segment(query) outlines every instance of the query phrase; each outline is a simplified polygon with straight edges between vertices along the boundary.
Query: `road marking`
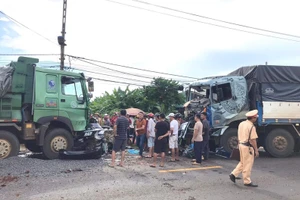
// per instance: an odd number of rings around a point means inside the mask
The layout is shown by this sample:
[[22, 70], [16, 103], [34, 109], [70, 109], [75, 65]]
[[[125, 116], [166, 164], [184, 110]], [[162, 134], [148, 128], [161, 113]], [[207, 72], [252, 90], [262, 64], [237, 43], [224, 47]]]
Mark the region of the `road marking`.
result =
[[215, 169], [222, 168], [222, 166], [208, 166], [210, 167], [206, 167], [192, 168], [187, 168], [179, 169], [163, 170], [159, 170], [160, 173], [174, 172], [191, 171], [202, 170], [211, 169]]

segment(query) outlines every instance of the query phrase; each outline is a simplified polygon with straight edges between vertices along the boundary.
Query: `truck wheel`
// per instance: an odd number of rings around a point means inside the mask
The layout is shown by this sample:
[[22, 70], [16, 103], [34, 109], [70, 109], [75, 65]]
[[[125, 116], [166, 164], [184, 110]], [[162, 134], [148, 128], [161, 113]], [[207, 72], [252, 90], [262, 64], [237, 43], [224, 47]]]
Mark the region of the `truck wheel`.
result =
[[36, 145], [35, 141], [28, 141], [25, 143], [25, 147], [30, 151], [35, 153], [39, 153], [42, 152], [42, 148], [40, 146]]
[[293, 137], [292, 136], [287, 130], [281, 129], [274, 129], [267, 135], [265, 144], [266, 150], [271, 156], [279, 158], [291, 156], [290, 155], [293, 153], [294, 149], [295, 142]]
[[223, 135], [222, 134], [220, 143], [222, 147], [223, 147], [225, 151], [231, 153], [234, 148], [237, 148], [238, 144], [238, 142], [237, 129], [233, 128], [229, 128], [231, 129], [227, 129]]
[[13, 134], [7, 131], [1, 130], [0, 133], [0, 159], [9, 158], [7, 157], [17, 156], [19, 152], [20, 148], [20, 144], [18, 138]]
[[43, 150], [44, 155], [49, 159], [57, 159], [59, 156], [59, 150], [63, 149], [67, 150], [71, 150], [73, 146], [74, 143], [73, 138], [69, 131], [65, 130], [67, 129], [60, 128], [57, 128], [50, 130], [47, 134], [44, 141]]

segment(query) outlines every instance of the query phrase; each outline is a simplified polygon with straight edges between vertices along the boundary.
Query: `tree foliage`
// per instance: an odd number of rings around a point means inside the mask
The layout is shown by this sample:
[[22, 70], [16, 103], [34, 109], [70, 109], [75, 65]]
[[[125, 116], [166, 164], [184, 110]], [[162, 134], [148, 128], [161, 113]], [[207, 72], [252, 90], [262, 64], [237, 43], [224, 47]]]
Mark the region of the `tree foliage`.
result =
[[133, 90], [129, 90], [128, 86], [124, 91], [120, 88], [116, 89], [110, 94], [106, 92], [101, 96], [96, 98], [91, 104], [91, 108], [93, 112], [107, 113], [111, 114], [122, 109], [130, 108], [131, 107], [138, 108], [146, 112], [162, 112], [166, 113], [175, 111], [175, 105], [181, 104], [184, 102], [184, 98], [183, 94], [178, 91], [179, 86], [178, 82], [171, 80], [160, 78], [155, 78], [151, 83], [151, 85], [140, 88]]

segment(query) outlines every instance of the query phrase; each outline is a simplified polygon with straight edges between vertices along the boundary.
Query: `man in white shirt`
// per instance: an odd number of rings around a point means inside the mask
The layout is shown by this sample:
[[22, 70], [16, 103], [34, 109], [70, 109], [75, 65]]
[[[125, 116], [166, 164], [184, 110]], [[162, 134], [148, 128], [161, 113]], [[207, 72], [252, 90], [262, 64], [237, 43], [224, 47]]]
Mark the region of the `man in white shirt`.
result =
[[179, 161], [179, 157], [178, 140], [178, 130], [179, 126], [178, 125], [178, 121], [174, 119], [175, 115], [174, 113], [170, 113], [168, 116], [170, 120], [170, 129], [169, 146], [170, 150], [171, 148], [172, 154], [171, 162]]
[[153, 156], [154, 151], [152, 150], [154, 150], [155, 134], [155, 123], [153, 117], [154, 119], [154, 115], [153, 113], [149, 113], [148, 116], [149, 118], [147, 126], [147, 139], [149, 140], [147, 140], [149, 151], [149, 155], [145, 157], [148, 158], [152, 158]]

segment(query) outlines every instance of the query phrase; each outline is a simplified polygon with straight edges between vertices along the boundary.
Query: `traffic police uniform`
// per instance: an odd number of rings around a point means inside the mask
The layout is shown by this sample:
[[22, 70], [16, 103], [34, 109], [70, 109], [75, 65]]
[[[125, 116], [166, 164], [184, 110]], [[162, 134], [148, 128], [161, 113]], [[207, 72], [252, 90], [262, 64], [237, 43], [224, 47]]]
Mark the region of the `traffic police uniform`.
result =
[[[232, 172], [230, 175], [230, 179], [234, 182], [235, 182], [235, 177], [237, 177], [242, 172], [244, 184], [248, 186], [252, 186], [252, 183], [250, 178], [251, 174], [252, 167], [254, 162], [254, 151], [253, 147], [251, 147], [250, 148], [248, 138], [249, 140], [250, 129], [251, 131], [250, 140], [256, 139], [258, 138], [255, 126], [254, 125], [251, 121], [248, 120], [241, 122], [238, 127], [238, 135], [239, 145], [240, 157], [240, 161], [236, 167]], [[258, 112], [257, 110], [253, 110], [247, 113], [246, 112], [246, 117], [258, 117]]]

